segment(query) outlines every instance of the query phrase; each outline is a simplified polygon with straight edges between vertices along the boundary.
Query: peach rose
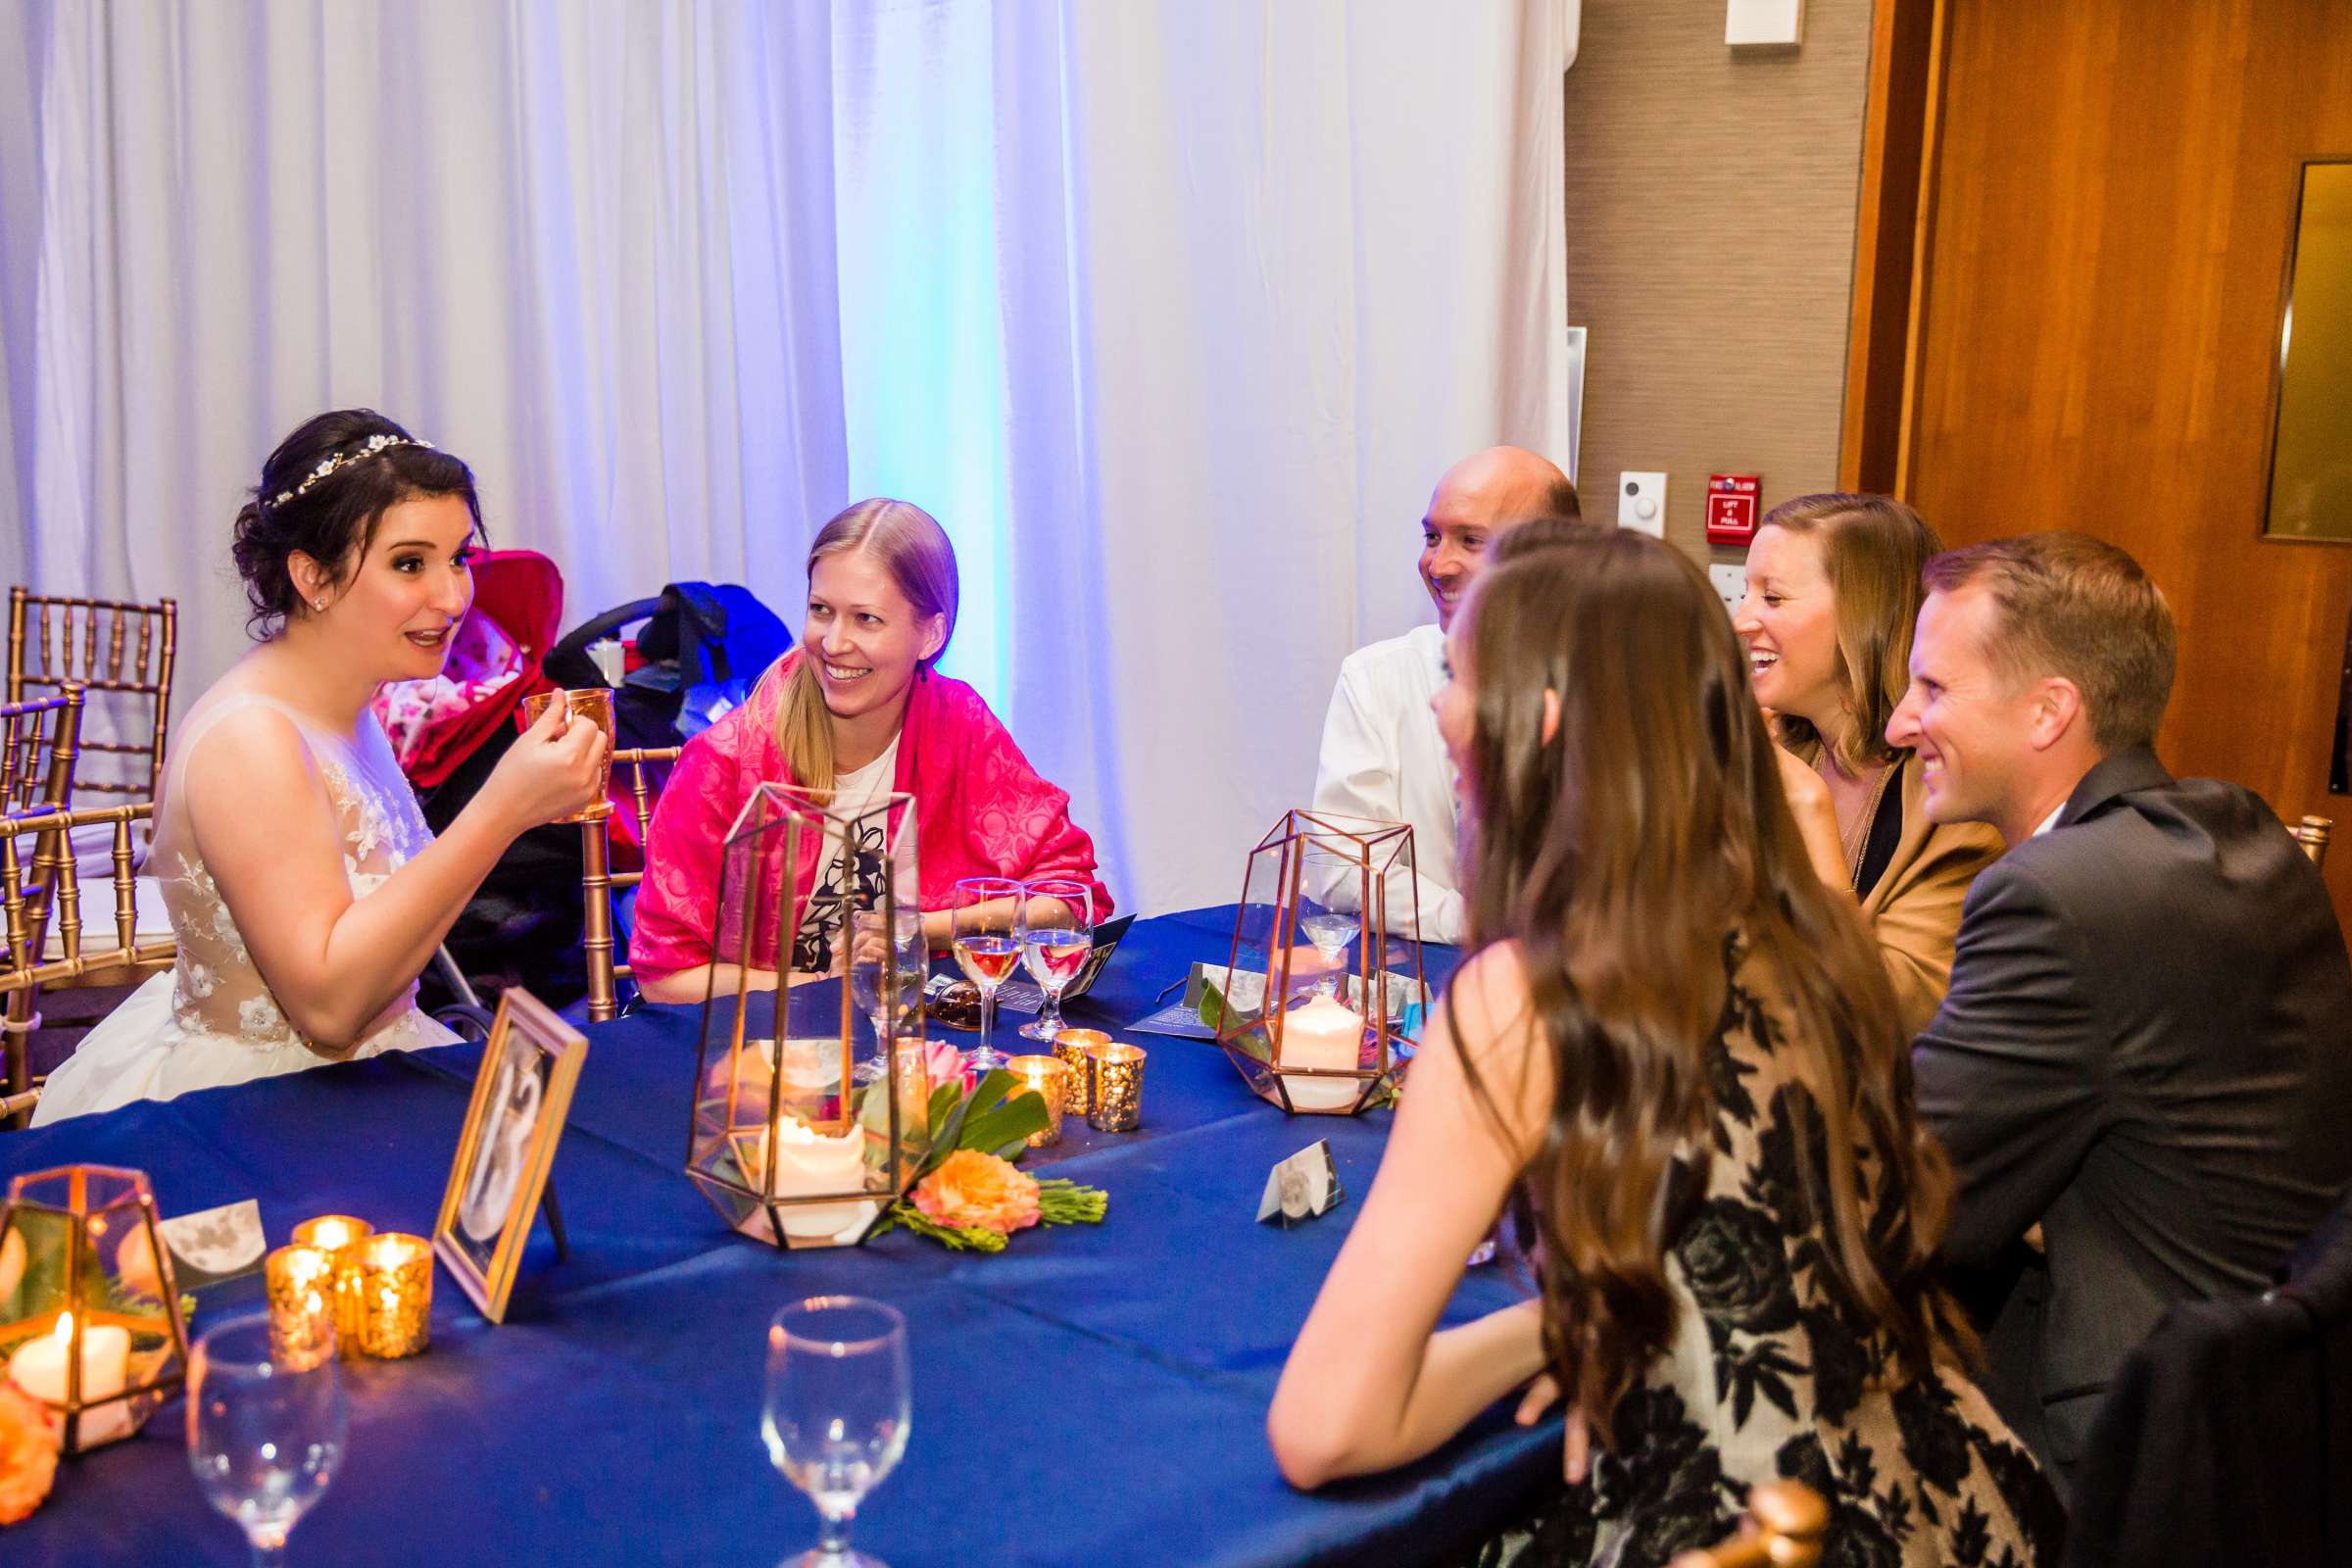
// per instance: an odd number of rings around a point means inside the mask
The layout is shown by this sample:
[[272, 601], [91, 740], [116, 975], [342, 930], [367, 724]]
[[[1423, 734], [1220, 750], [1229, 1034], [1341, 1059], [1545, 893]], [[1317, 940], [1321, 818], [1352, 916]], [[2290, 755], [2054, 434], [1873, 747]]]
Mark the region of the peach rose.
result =
[[1000, 1156], [974, 1150], [957, 1150], [917, 1185], [912, 1196], [916, 1207], [926, 1216], [948, 1227], [982, 1228], [1004, 1234], [1040, 1223], [1038, 1182]]
[[0, 1383], [0, 1526], [11, 1525], [30, 1515], [49, 1494], [58, 1461], [60, 1434], [50, 1423], [46, 1410], [13, 1386]]

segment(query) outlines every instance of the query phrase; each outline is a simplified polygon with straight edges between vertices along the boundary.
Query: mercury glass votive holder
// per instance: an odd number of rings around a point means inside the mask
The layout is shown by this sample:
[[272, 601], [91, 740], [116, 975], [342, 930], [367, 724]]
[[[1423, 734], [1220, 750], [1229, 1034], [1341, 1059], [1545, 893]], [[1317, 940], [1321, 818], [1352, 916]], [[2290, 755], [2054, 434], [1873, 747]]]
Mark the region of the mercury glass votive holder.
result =
[[1053, 1043], [1053, 1054], [1064, 1064], [1064, 1107], [1066, 1112], [1083, 1116], [1091, 1113], [1092, 1105], [1088, 1059], [1091, 1048], [1111, 1044], [1107, 1034], [1096, 1029], [1073, 1028], [1060, 1031]]
[[334, 1269], [334, 1326], [341, 1353], [347, 1357], [360, 1353], [359, 1247], [374, 1234], [372, 1224], [352, 1216], [329, 1214], [305, 1221], [294, 1228], [291, 1241], [298, 1246], [314, 1248], [329, 1255]]
[[1090, 1109], [1087, 1116], [1088, 1124], [1099, 1131], [1126, 1132], [1138, 1127], [1146, 1054], [1141, 1048], [1123, 1044], [1105, 1044], [1090, 1047], [1088, 1056]]
[[317, 1247], [294, 1244], [271, 1250], [265, 1261], [272, 1358], [294, 1370], [309, 1370], [337, 1352], [335, 1262], [331, 1254]]
[[360, 1248], [360, 1290], [363, 1301], [359, 1339], [360, 1353], [378, 1359], [402, 1358], [422, 1351], [428, 1344], [433, 1256], [429, 1243], [417, 1236], [390, 1233], [373, 1238]]
[[1062, 1135], [1068, 1074], [1063, 1062], [1054, 1055], [1026, 1054], [1010, 1058], [1005, 1066], [1021, 1083], [1021, 1092], [1035, 1093], [1045, 1102], [1049, 1124], [1043, 1131], [1030, 1135], [1026, 1142], [1028, 1148], [1043, 1148], [1058, 1143]]

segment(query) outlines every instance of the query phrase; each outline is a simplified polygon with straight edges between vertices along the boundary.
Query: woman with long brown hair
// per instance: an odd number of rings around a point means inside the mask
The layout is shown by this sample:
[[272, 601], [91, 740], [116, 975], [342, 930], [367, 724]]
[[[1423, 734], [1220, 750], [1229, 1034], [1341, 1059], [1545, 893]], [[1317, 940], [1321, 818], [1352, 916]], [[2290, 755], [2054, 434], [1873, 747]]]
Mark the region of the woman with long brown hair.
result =
[[1886, 727], [1908, 684], [1912, 633], [1924, 596], [1921, 573], [1942, 543], [1914, 509], [1884, 496], [1825, 492], [1786, 501], [1768, 513], [1749, 549], [1743, 596], [1732, 620], [1748, 658], [1750, 691], [1773, 717], [1784, 788], [1815, 869], [1827, 885], [1851, 892], [1882, 954], [1906, 1029], [1916, 1033], [1933, 1017], [1948, 987], [1962, 906], [1977, 874], [2002, 853], [2000, 835], [1979, 823], [1929, 821], [1926, 806], [1926, 763], [1886, 740]]
[[[760, 678], [748, 700], [687, 745], [653, 820], [630, 952], [637, 980], [650, 1001], [701, 1001], [711, 979], [722, 846], [743, 806], [762, 782], [829, 792], [834, 810], [848, 815], [894, 791], [914, 795], [924, 933], [934, 947], [950, 941], [951, 893], [958, 879], [1071, 877], [1090, 883], [1096, 918], [1107, 916], [1112, 901], [1097, 875], [1093, 842], [1069, 818], [1067, 794], [1039, 776], [977, 691], [935, 670], [952, 637], [958, 607], [958, 575], [953, 544], [934, 517], [907, 502], [877, 498], [856, 504], [826, 522], [808, 557], [808, 594], [801, 644]], [[772, 907], [763, 914], [755, 953], [788, 952], [795, 972], [829, 973], [843, 957], [845, 910], [858, 903], [858, 880], [878, 877], [881, 832], [867, 845], [843, 845], [818, 867], [786, 934]], [[753, 988], [773, 987], [775, 972], [760, 969], [746, 979]], [[722, 990], [736, 981], [729, 965], [717, 964]]]
[[[1284, 1474], [1303, 1486], [1404, 1463], [1435, 1448], [1496, 1398], [1527, 1386], [1521, 1419], [1564, 1400], [1567, 1486], [1542, 1500], [1531, 1562], [1653, 1563], [1730, 1533], [1749, 1486], [1784, 1475], [1806, 1482], [1831, 1503], [1831, 1561], [2055, 1560], [2058, 1513], [2046, 1482], [1959, 1368], [1968, 1335], [1932, 1275], [1949, 1199], [1949, 1175], [1914, 1116], [1905, 1041], [1884, 967], [1849, 900], [1813, 874], [1727, 618], [1694, 565], [1639, 533], [1589, 529], [1489, 569], [1451, 627], [1450, 680], [1434, 705], [1466, 790], [1472, 946], [1414, 1065], [1378, 1177], [1291, 1355], [1268, 1419]], [[1533, 1229], [1540, 1298], [1444, 1332], [1436, 1325], [1472, 1250], [1513, 1198]]]

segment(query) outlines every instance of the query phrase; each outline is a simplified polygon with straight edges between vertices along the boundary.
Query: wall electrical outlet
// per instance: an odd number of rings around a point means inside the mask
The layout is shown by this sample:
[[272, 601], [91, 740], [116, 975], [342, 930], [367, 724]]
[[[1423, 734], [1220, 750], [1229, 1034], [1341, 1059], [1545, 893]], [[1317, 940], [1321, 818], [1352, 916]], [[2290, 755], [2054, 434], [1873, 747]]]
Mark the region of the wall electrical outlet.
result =
[[1723, 602], [1728, 614], [1734, 612], [1745, 593], [1744, 563], [1717, 563], [1709, 565], [1707, 571], [1709, 580]]
[[1625, 471], [1620, 474], [1617, 520], [1619, 527], [1636, 529], [1662, 539], [1665, 526], [1667, 474], [1661, 471]]

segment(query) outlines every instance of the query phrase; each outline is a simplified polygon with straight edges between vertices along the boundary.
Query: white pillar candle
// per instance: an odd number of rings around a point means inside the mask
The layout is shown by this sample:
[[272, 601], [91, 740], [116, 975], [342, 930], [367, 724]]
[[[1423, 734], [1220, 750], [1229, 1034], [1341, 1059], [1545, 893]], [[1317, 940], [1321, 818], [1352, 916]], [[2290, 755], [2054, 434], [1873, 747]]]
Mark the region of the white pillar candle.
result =
[[[127, 1435], [131, 1428], [128, 1409], [122, 1401], [90, 1409], [93, 1402], [122, 1392], [126, 1380], [129, 1331], [117, 1325], [95, 1324], [84, 1327], [80, 1337], [80, 1394], [84, 1408], [76, 1436], [83, 1449]], [[10, 1379], [27, 1395], [59, 1407], [68, 1401], [68, 1355], [74, 1332], [72, 1313], [62, 1313], [54, 1333], [32, 1341], [16, 1350], [9, 1363]]]
[[[762, 1156], [773, 1161], [772, 1183], [767, 1190], [778, 1199], [861, 1192], [864, 1185], [864, 1132], [855, 1125], [841, 1135], [822, 1134], [797, 1118], [777, 1122], [769, 1135], [762, 1135]], [[853, 1223], [865, 1205], [859, 1202], [786, 1206], [778, 1209], [786, 1235], [808, 1239], [831, 1238]]]
[[[1365, 1026], [1362, 1016], [1329, 996], [1318, 996], [1282, 1015], [1280, 1064], [1284, 1067], [1351, 1072], [1358, 1070]], [[1343, 1109], [1352, 1104], [1363, 1087], [1360, 1080], [1308, 1078], [1293, 1074], [1283, 1079], [1293, 1104], [1298, 1108], [1321, 1110]]]

